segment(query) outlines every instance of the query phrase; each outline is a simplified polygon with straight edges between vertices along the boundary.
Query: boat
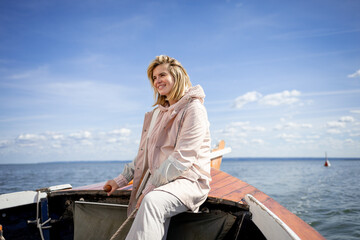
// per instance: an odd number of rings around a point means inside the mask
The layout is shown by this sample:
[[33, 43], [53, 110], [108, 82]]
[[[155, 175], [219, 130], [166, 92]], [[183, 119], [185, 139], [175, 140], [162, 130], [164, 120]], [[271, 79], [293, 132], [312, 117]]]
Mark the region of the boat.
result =
[[325, 154], [325, 161], [324, 166], [326, 167], [330, 167], [331, 165], [329, 160], [328, 159], [326, 151]]
[[[128, 219], [126, 214], [127, 206], [132, 188], [132, 184], [119, 189], [109, 196], [103, 191], [104, 182], [73, 188], [68, 184], [30, 191], [12, 193], [0, 195], [0, 223], [3, 227], [4, 237], [9, 240], [26, 239], [66, 240], [71, 239], [110, 239], [123, 223], [133, 219]], [[221, 140], [219, 144], [211, 153], [211, 190], [206, 201], [201, 207], [198, 213], [188, 212], [182, 213], [172, 218], [168, 232], [167, 239], [223, 239], [227, 240], [248, 239], [267, 239], [271, 240], [306, 239], [326, 239], [309, 225], [263, 192], [249, 184], [220, 170], [223, 155], [230, 152], [231, 148], [225, 146], [225, 142]], [[131, 224], [127, 224], [121, 231], [116, 239], [124, 239]]]

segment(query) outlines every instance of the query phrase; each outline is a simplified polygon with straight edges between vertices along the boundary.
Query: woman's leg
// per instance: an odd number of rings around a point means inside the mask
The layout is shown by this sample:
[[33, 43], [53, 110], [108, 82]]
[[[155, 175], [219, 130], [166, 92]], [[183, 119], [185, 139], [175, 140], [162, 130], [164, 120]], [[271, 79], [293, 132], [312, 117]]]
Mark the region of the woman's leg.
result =
[[189, 210], [178, 198], [171, 194], [163, 191], [152, 191], [145, 196], [137, 213], [131, 228], [128, 234], [126, 239], [131, 240], [149, 239], [153, 240], [157, 240], [166, 239], [167, 227], [169, 226], [170, 218], [180, 213]]

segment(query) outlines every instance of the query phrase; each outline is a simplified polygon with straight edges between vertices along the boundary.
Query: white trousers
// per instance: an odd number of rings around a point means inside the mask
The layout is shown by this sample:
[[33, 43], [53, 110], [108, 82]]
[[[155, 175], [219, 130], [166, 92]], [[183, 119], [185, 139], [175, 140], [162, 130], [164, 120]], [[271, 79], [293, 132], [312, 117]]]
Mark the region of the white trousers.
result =
[[183, 212], [187, 211], [188, 209], [178, 198], [171, 194], [163, 191], [150, 191], [143, 199], [141, 205], [137, 213], [133, 223], [127, 236], [126, 240], [166, 240], [167, 230], [170, 223], [171, 217]]

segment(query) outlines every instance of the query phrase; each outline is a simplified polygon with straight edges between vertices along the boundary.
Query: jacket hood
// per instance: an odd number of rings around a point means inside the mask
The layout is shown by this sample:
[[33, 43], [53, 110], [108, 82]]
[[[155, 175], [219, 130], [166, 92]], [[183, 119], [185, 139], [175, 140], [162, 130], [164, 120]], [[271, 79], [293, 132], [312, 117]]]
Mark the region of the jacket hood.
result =
[[202, 87], [199, 85], [195, 85], [197, 86], [191, 87], [186, 91], [186, 92], [183, 98], [185, 98], [184, 97], [188, 99], [191, 98], [196, 98], [200, 100], [202, 104], [203, 103], [204, 103], [205, 94]]
[[199, 99], [202, 104], [204, 103], [205, 94], [202, 87], [199, 85], [195, 85], [197, 86], [191, 87], [186, 91], [184, 95], [179, 101], [174, 104], [170, 106], [166, 107], [159, 105], [158, 106], [161, 112], [162, 111], [175, 110], [175, 112], [178, 112], [179, 109], [183, 108], [185, 104], [187, 104], [190, 100], [191, 99]]

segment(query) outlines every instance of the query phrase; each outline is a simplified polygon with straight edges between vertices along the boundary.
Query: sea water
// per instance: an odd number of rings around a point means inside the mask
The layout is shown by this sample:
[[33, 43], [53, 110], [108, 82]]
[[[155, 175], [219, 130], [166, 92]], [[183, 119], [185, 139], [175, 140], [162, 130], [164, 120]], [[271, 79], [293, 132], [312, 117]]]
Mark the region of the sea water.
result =
[[[360, 160], [330, 159], [332, 167], [327, 168], [323, 166], [323, 159], [261, 159], [254, 158], [250, 159], [224, 159], [220, 169], [254, 186], [270, 196], [313, 227], [327, 239], [360, 239], [360, 186], [359, 182]], [[0, 194], [28, 190], [34, 190], [40, 188], [68, 183], [75, 187], [106, 181], [118, 175], [124, 167], [125, 162], [79, 162], [71, 163], [59, 162], [57, 163], [22, 164], [0, 165]]]

